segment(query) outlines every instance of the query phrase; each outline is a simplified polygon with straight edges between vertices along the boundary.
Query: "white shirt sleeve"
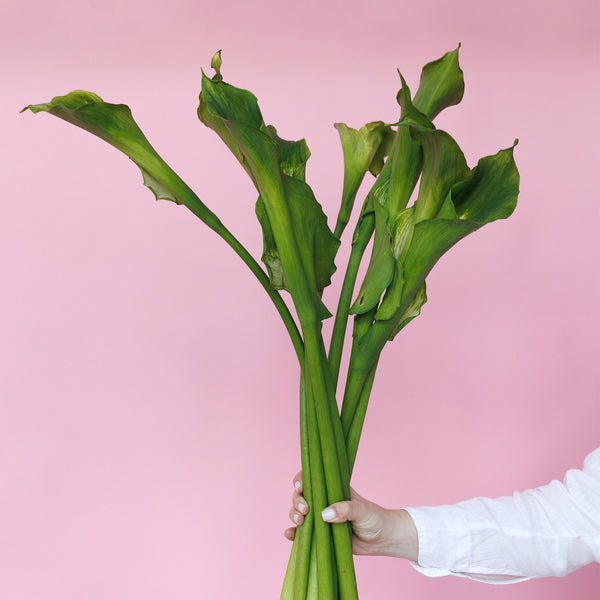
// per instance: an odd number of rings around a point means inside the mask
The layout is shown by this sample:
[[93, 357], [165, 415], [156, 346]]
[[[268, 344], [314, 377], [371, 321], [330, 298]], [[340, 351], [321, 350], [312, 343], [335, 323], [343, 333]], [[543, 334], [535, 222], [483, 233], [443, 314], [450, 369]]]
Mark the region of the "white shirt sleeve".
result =
[[568, 470], [563, 483], [553, 481], [545, 486], [497, 499], [476, 498], [450, 506], [407, 508], [417, 527], [419, 543], [418, 563], [413, 563], [416, 569], [429, 576], [437, 576], [453, 574], [491, 583], [509, 583], [538, 577], [563, 576], [587, 564], [600, 561], [600, 447], [585, 458], [583, 470]]

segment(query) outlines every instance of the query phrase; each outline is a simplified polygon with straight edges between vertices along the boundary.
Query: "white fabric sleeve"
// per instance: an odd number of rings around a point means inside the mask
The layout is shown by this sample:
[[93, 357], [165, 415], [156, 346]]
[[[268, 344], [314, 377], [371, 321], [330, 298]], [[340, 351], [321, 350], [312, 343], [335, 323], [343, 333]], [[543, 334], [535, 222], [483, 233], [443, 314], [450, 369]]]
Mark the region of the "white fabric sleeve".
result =
[[457, 575], [491, 583], [509, 583], [537, 577], [563, 576], [591, 562], [600, 562], [600, 447], [585, 458], [583, 470], [568, 470], [563, 483], [553, 481], [545, 486], [497, 499], [477, 498], [449, 506], [407, 508], [416, 525], [419, 543], [418, 562], [412, 565], [427, 576]]

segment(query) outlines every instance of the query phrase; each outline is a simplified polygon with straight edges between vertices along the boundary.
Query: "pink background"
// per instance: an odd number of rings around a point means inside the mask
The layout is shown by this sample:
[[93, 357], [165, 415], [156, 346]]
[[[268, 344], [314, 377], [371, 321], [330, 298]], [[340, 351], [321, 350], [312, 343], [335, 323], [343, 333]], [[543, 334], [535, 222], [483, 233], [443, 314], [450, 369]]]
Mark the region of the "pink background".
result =
[[[600, 218], [598, 183], [600, 9], [594, 0], [365, 2], [198, 1], [25, 3], [9, 0], [0, 21], [3, 91], [1, 101], [3, 210], [0, 222], [0, 481], [0, 597], [15, 600], [277, 598], [290, 547], [284, 537], [293, 475], [299, 467], [297, 420], [297, 369], [291, 347], [267, 297], [228, 248], [182, 207], [153, 201], [136, 168], [118, 152], [88, 134], [48, 116], [18, 115], [19, 108], [77, 88], [93, 90], [110, 102], [126, 102], [158, 151], [257, 256], [262, 238], [252, 212], [256, 193], [223, 144], [195, 118], [201, 67], [208, 69], [213, 52], [222, 47], [225, 79], [257, 93], [266, 119], [286, 138], [306, 137], [313, 153], [307, 176], [329, 215], [334, 215], [341, 189], [342, 165], [335, 120], [357, 127], [373, 119], [396, 120], [397, 66], [416, 90], [421, 66], [462, 42], [461, 59], [467, 84], [465, 100], [437, 120], [461, 145], [470, 164], [520, 138], [516, 153], [522, 179], [520, 205], [511, 220], [492, 224], [461, 243], [432, 272], [424, 313], [389, 347], [382, 361], [356, 467], [354, 486], [367, 497], [391, 507], [454, 502], [475, 495], [499, 496], [559, 478], [599, 444]], [[591, 565], [567, 577], [496, 587], [455, 578], [427, 579], [400, 560], [362, 557], [356, 561], [362, 599], [389, 598], [592, 598], [600, 587], [599, 565]], [[339, 280], [325, 299], [333, 307]]]

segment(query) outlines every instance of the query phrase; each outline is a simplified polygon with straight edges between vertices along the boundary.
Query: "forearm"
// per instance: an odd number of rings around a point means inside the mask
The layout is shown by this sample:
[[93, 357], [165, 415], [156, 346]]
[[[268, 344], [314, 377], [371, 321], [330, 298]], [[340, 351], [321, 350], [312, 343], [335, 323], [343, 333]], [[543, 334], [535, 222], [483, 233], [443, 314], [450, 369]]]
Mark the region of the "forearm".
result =
[[419, 539], [418, 563], [426, 574], [444, 574], [426, 571], [432, 568], [488, 581], [515, 581], [533, 577], [562, 576], [588, 563], [600, 560], [600, 452], [596, 451], [586, 459], [586, 466], [582, 471], [574, 470], [568, 472], [564, 483], [555, 481], [548, 485], [511, 496], [496, 499], [478, 498], [451, 506], [429, 507], [408, 509], [415, 523]]

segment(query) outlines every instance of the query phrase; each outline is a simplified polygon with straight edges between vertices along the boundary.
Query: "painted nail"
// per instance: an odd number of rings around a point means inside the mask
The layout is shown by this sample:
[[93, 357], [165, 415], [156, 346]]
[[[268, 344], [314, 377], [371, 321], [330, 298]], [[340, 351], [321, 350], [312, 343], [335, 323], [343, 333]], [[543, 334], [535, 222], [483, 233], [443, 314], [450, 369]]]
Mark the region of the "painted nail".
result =
[[296, 481], [294, 485], [296, 490], [297, 491], [299, 492], [301, 488], [301, 484], [300, 481]]
[[303, 514], [304, 514], [306, 509], [306, 505], [304, 503], [300, 502], [299, 504], [298, 502], [298, 507], [297, 507], [299, 512]]
[[332, 520], [336, 518], [336, 513], [334, 509], [330, 507], [325, 509], [324, 509], [321, 514], [322, 515], [322, 519], [327, 522]]
[[300, 517], [300, 515], [298, 514], [294, 514], [293, 519], [296, 524], [298, 524]]

